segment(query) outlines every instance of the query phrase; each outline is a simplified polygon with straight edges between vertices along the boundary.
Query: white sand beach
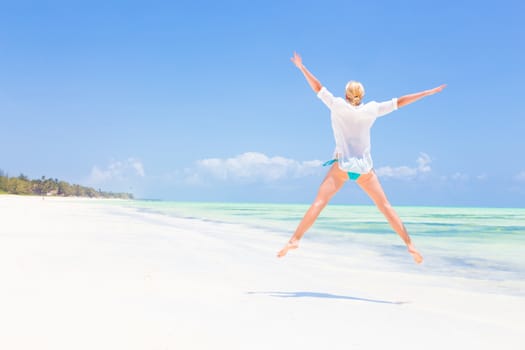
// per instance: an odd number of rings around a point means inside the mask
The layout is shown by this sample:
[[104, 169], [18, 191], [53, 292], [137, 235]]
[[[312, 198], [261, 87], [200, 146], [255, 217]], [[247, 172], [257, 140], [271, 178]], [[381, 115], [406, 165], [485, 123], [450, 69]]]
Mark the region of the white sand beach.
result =
[[525, 297], [477, 290], [474, 281], [399, 271], [382, 271], [372, 255], [368, 268], [365, 254], [357, 257], [333, 257], [329, 247], [307, 243], [281, 260], [274, 256], [284, 243], [282, 236], [264, 230], [246, 229], [242, 226], [179, 218], [138, 211], [120, 204], [126, 202], [79, 199], [2, 196], [0, 203], [0, 349], [25, 349], [98, 349], [178, 349], [499, 349], [525, 349]]

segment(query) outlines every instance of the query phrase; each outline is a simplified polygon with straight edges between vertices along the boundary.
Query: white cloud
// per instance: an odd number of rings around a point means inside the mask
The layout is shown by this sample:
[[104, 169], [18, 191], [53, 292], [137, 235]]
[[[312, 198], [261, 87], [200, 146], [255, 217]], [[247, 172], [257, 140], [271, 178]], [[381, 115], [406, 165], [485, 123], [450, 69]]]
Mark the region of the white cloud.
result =
[[275, 182], [281, 180], [297, 178], [309, 176], [320, 172], [322, 163], [320, 160], [300, 161], [279, 156], [271, 157], [261, 153], [255, 152], [247, 152], [231, 158], [210, 158], [197, 161], [192, 169], [185, 169], [185, 175], [186, 183], [195, 184], [206, 182], [205, 180], [210, 178], [217, 179], [224, 181], [234, 181], [247, 183], [260, 182]]
[[516, 175], [514, 177], [515, 180], [521, 182], [525, 182], [525, 170], [523, 171], [522, 171]]
[[414, 167], [405, 166], [393, 167], [387, 166], [376, 169], [376, 173], [381, 177], [402, 178], [413, 178], [419, 175], [431, 172], [431, 165], [430, 167], [431, 159], [428, 154], [421, 152], [419, 156], [416, 161], [418, 166]]
[[130, 158], [129, 160], [133, 169], [135, 169], [137, 175], [141, 176], [139, 177], [144, 177], [145, 175], [144, 167], [142, 163], [140, 161]]
[[458, 172], [457, 172], [450, 176], [450, 178], [453, 180], [458, 181], [468, 181], [470, 177], [469, 175], [464, 173]]
[[459, 171], [449, 175], [444, 175], [440, 177], [441, 182], [442, 181], [448, 181], [465, 182], [471, 180], [476, 180], [481, 182], [488, 181], [489, 179], [489, 175], [485, 173], [480, 174], [478, 175], [472, 176], [466, 173], [460, 172]]
[[476, 175], [476, 179], [480, 181], [484, 181], [488, 179], [488, 175], [484, 173], [482, 174], [481, 174], [477, 176]]
[[[225, 181], [233, 181], [246, 183], [263, 182], [269, 183], [287, 179], [294, 179], [309, 176], [323, 172], [322, 161], [318, 160], [300, 161], [280, 156], [270, 157], [262, 153], [254, 152], [247, 152], [231, 158], [210, 158], [196, 161], [194, 167], [185, 169], [183, 173], [185, 183], [194, 185], [206, 183], [210, 178]], [[431, 159], [429, 155], [425, 153], [421, 153], [416, 160], [417, 165], [413, 167], [406, 166], [394, 167], [387, 166], [376, 169], [379, 176], [395, 178], [413, 178], [417, 176], [431, 172]]]
[[144, 177], [145, 173], [143, 164], [138, 160], [133, 158], [129, 158], [124, 161], [115, 161], [108, 165], [105, 169], [101, 169], [97, 166], [93, 166], [89, 179], [89, 183], [100, 183], [107, 182], [113, 180], [122, 180], [130, 176], [135, 176]]

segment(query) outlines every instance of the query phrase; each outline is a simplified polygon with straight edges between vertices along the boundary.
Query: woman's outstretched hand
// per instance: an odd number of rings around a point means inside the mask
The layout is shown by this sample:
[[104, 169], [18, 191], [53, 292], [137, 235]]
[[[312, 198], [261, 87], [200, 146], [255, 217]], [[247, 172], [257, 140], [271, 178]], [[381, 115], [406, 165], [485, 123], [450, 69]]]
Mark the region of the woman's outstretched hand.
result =
[[302, 59], [300, 55], [295, 52], [294, 51], [294, 55], [291, 59], [291, 60], [295, 65], [297, 68], [301, 69], [302, 65], [303, 67], [302, 60]]
[[298, 69], [302, 72], [308, 83], [313, 90], [316, 94], [321, 90], [322, 86], [321, 84], [313, 74], [309, 72], [309, 70], [303, 65], [301, 56], [295, 52], [291, 60]]
[[428, 90], [428, 95], [432, 95], [436, 93], [441, 92], [447, 85], [445, 84], [443, 84], [435, 88]]

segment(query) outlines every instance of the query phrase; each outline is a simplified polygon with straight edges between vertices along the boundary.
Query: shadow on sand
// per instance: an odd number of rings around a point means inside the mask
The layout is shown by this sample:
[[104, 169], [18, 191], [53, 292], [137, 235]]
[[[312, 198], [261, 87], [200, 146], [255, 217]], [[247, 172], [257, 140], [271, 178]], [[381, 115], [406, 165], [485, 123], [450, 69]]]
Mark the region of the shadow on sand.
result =
[[332, 294], [328, 293], [314, 292], [309, 292], [301, 291], [295, 292], [273, 291], [265, 291], [261, 292], [247, 292], [247, 294], [258, 295], [267, 295], [272, 297], [285, 298], [313, 298], [332, 299], [336, 299], [358, 301], [376, 303], [384, 304], [399, 305], [407, 304], [410, 302], [402, 301], [390, 301], [386, 300], [372, 299], [349, 296]]

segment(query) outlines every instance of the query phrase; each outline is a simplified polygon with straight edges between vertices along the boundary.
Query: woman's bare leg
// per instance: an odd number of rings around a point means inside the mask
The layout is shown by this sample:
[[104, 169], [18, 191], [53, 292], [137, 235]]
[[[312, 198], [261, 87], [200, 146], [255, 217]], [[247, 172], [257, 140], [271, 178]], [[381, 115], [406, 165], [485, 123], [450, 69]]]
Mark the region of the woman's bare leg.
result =
[[407, 246], [409, 252], [413, 257], [416, 263], [420, 264], [423, 260], [422, 255], [416, 250], [404, 225], [395, 211], [390, 204], [374, 171], [369, 172], [371, 173], [361, 175], [356, 181], [359, 185], [369, 196], [374, 202], [377, 207], [384, 215], [393, 229], [401, 238]]
[[286, 255], [289, 250], [298, 248], [298, 243], [307, 230], [311, 227], [321, 212], [333, 196], [344, 184], [348, 179], [348, 175], [345, 171], [340, 170], [337, 163], [334, 163], [320, 186], [317, 196], [312, 204], [305, 214], [302, 220], [299, 224], [295, 232], [292, 236], [289, 241], [278, 253], [277, 257], [282, 257]]

